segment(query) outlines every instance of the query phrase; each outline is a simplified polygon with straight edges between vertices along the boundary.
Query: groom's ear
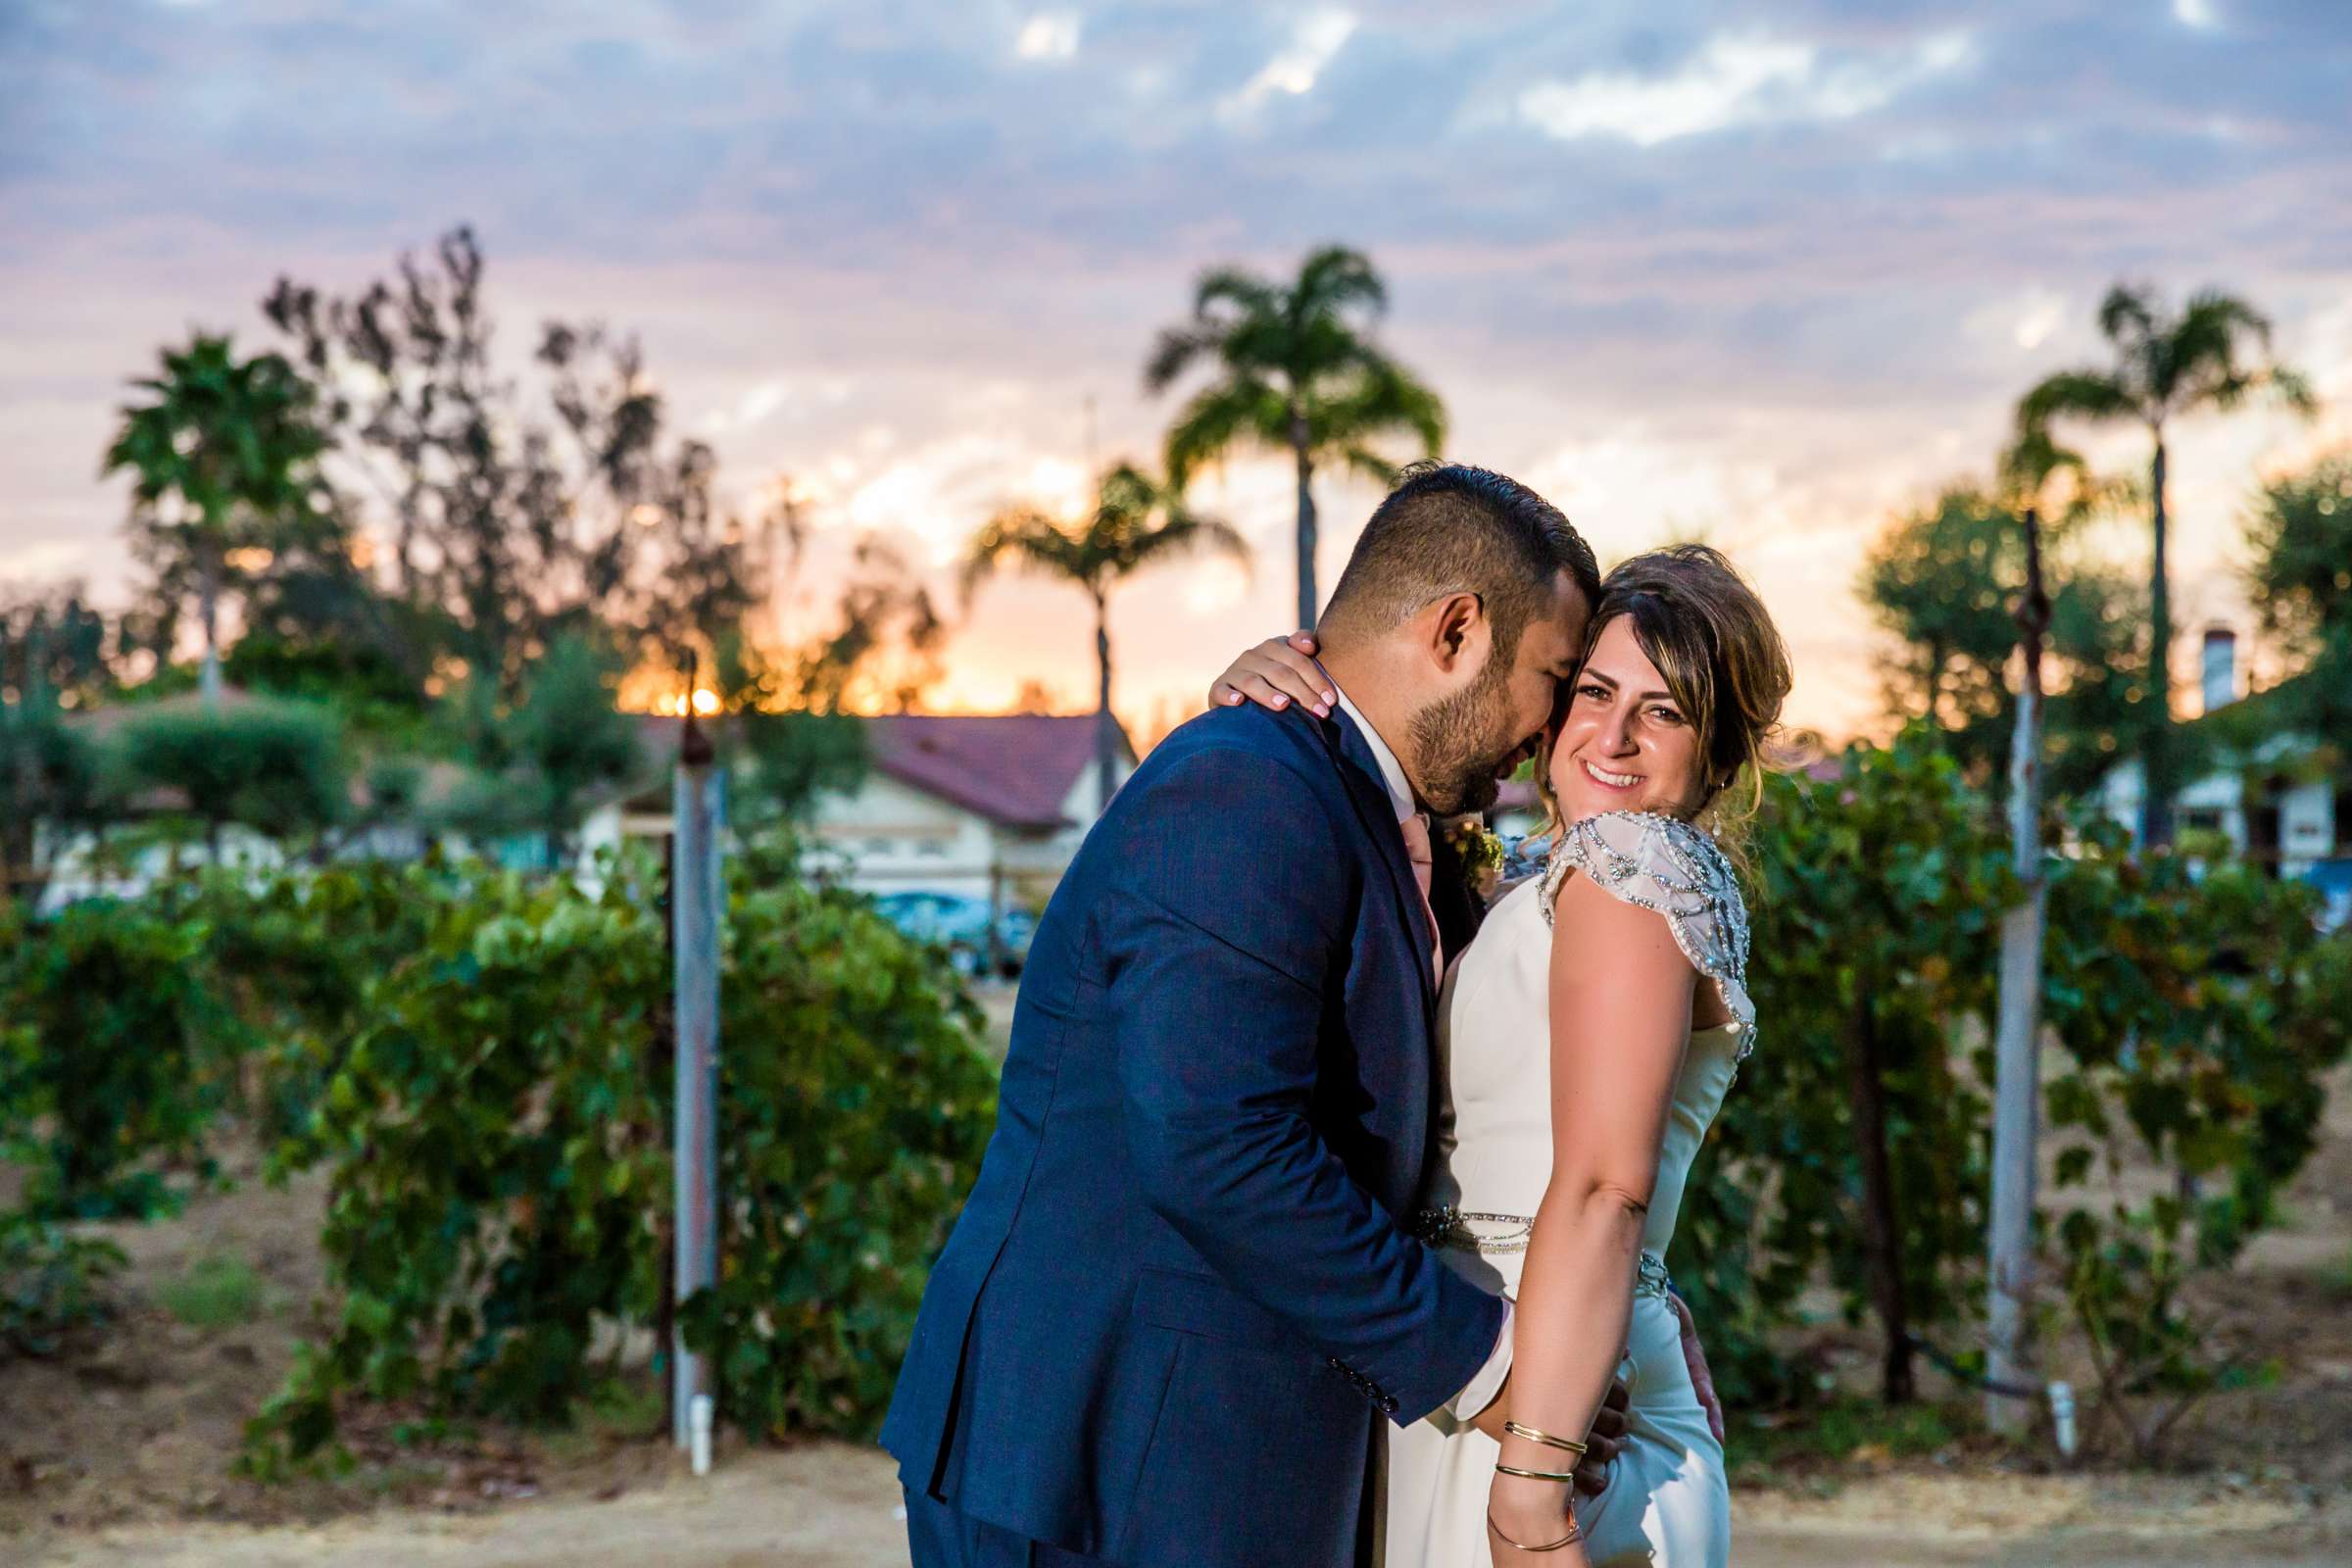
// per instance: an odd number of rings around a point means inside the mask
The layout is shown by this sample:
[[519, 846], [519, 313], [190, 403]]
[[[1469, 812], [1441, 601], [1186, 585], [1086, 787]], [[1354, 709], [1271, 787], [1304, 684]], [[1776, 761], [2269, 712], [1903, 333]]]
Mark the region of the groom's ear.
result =
[[1424, 611], [1430, 656], [1441, 671], [1450, 675], [1463, 672], [1465, 661], [1473, 660], [1486, 643], [1489, 631], [1481, 596], [1475, 593], [1462, 590], [1436, 601]]

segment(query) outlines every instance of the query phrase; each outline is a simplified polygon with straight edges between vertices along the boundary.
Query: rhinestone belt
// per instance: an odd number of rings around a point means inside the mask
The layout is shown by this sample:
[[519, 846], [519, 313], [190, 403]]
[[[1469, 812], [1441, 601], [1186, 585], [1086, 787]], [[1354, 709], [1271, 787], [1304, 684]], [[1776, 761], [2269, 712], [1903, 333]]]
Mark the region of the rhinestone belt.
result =
[[[1524, 1252], [1529, 1246], [1534, 1222], [1533, 1217], [1464, 1210], [1450, 1204], [1419, 1211], [1409, 1228], [1416, 1237], [1434, 1247], [1473, 1251], [1487, 1256]], [[1634, 1295], [1665, 1298], [1668, 1293], [1668, 1275], [1663, 1259], [1646, 1249], [1640, 1253]], [[1485, 1232], [1472, 1228], [1497, 1225], [1501, 1230]]]

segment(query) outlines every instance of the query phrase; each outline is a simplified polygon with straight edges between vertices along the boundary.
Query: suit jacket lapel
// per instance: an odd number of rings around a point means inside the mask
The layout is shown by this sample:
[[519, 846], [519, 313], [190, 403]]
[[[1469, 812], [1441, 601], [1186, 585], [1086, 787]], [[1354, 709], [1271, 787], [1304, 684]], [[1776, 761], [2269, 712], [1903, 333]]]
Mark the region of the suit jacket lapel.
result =
[[1435, 940], [1396, 823], [1389, 793], [1369, 745], [1343, 710], [1317, 723], [1352, 803], [1387, 870], [1417, 958], [1416, 968], [1427, 1018], [1434, 1023], [1436, 1001], [1435, 978]]

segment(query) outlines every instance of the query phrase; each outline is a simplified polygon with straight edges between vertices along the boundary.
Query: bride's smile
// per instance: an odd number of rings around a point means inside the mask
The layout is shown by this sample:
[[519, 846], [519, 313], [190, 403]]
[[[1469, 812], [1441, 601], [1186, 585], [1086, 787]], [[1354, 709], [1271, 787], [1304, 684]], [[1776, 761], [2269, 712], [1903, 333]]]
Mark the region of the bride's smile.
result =
[[1604, 626], [1571, 684], [1551, 748], [1549, 778], [1564, 820], [1574, 822], [1608, 810], [1634, 810], [1689, 818], [1704, 804], [1702, 739], [1670, 683], [1644, 652], [1631, 616], [1619, 616]]

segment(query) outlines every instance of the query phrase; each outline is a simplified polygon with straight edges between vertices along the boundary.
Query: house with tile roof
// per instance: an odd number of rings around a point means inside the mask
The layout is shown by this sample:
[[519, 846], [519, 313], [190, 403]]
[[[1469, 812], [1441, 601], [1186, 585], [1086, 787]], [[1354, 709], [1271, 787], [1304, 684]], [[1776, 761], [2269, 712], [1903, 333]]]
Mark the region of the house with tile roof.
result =
[[[867, 718], [868, 769], [857, 789], [821, 798], [808, 824], [812, 853], [839, 865], [851, 884], [874, 893], [918, 888], [964, 894], [1041, 909], [1102, 808], [1095, 760], [1096, 716], [1030, 714], [973, 715], [897, 714]], [[1117, 733], [1117, 778], [1124, 780], [1138, 760], [1124, 729]]]
[[[2210, 762], [2203, 774], [2182, 784], [2174, 798], [2177, 833], [2218, 835], [2233, 853], [2279, 875], [2312, 881], [2328, 897], [2333, 921], [2352, 919], [2352, 763], [2341, 741], [2300, 732], [2290, 720], [2292, 687], [2320, 676], [2306, 673], [2278, 686], [2241, 695], [2235, 633], [2218, 624], [2205, 635], [2201, 671], [2202, 714], [2185, 725]], [[2142, 764], [2133, 757], [2111, 768], [2101, 787], [2100, 807], [2114, 819], [2136, 832], [2145, 786]]]

